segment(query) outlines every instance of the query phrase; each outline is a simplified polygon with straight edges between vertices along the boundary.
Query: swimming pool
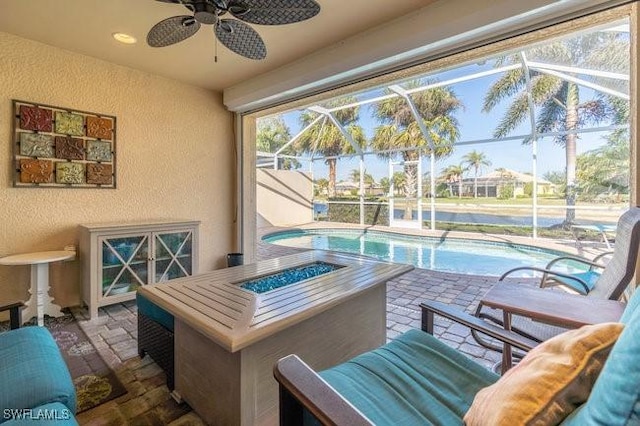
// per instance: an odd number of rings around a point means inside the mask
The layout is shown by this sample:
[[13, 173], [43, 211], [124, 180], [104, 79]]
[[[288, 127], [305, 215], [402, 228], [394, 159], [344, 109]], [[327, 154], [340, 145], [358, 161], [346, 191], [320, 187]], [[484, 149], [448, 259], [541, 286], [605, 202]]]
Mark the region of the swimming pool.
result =
[[[442, 238], [404, 235], [391, 232], [332, 229], [310, 229], [306, 230], [291, 230], [273, 233], [263, 237], [264, 242], [291, 247], [319, 249], [361, 254], [393, 262], [411, 264], [419, 268], [465, 274], [499, 276], [510, 269], [521, 266], [533, 266], [544, 267], [551, 259], [568, 253], [525, 245], [500, 242], [495, 242], [450, 238]], [[577, 265], [568, 265], [564, 272], [575, 272]], [[526, 271], [520, 276], [528, 276]]]

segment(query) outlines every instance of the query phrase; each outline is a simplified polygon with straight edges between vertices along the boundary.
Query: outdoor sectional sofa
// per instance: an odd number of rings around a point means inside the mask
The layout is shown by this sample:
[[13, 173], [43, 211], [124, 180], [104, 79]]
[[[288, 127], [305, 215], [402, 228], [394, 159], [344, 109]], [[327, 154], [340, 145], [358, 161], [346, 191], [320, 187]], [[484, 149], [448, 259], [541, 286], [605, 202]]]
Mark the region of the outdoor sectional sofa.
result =
[[[600, 323], [567, 332], [535, 347], [538, 343], [482, 321], [468, 314], [438, 302], [421, 303], [423, 317], [422, 330], [411, 330], [384, 346], [356, 357], [347, 362], [317, 373], [294, 354], [279, 360], [273, 373], [280, 384], [280, 425], [286, 426], [324, 424], [375, 425], [455, 425], [464, 423], [468, 425], [519, 424], [606, 425], [640, 425], [640, 294], [636, 291], [618, 322]], [[524, 350], [533, 349], [518, 365], [500, 377], [432, 336], [434, 313], [482, 332]]]

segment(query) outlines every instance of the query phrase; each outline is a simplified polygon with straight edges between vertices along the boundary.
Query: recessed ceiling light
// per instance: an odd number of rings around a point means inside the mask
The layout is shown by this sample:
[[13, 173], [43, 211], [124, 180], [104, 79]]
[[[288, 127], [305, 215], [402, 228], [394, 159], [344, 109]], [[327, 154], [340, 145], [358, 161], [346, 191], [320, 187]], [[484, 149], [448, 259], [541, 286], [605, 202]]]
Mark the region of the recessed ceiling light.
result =
[[123, 33], [121, 33], [117, 32], [112, 34], [113, 38], [118, 41], [125, 44], [133, 44], [137, 42], [136, 38], [130, 35]]

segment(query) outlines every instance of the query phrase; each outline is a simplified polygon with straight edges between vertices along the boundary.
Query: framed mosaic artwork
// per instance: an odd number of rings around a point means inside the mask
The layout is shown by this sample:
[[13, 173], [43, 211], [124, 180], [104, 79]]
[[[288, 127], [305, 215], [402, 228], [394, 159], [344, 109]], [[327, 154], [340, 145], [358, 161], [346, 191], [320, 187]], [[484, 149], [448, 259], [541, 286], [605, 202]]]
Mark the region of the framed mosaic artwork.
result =
[[13, 184], [17, 187], [116, 188], [116, 117], [112, 116], [16, 100], [13, 100], [13, 159], [14, 163]]

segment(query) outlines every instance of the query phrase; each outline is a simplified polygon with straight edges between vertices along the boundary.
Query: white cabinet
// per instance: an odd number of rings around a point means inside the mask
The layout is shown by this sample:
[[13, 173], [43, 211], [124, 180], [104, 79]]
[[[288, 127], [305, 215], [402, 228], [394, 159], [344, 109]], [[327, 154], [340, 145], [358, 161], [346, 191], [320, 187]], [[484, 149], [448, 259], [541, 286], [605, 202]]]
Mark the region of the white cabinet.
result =
[[142, 286], [191, 275], [198, 272], [198, 235], [199, 221], [169, 220], [158, 220], [134, 223], [86, 224], [80, 226], [79, 254], [82, 265], [83, 300], [88, 307], [91, 318], [97, 317], [98, 307], [134, 299], [136, 289]]

